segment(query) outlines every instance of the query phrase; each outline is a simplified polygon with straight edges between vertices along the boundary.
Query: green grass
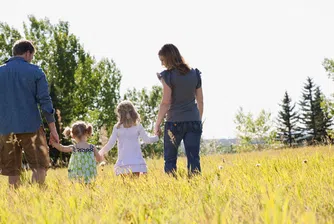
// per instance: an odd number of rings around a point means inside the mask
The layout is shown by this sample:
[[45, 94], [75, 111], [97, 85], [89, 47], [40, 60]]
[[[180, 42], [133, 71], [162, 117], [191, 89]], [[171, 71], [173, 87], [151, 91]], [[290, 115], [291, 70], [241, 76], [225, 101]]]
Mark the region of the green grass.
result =
[[259, 152], [230, 155], [216, 155], [202, 157], [202, 175], [190, 179], [186, 178], [186, 160], [182, 158], [178, 160], [179, 174], [178, 180], [163, 174], [163, 160], [148, 160], [149, 174], [138, 179], [123, 179], [114, 175], [112, 166], [106, 166], [103, 171], [99, 167], [99, 176], [94, 185], [88, 187], [78, 184], [72, 184], [67, 178], [67, 169], [49, 170], [46, 183], [47, 187], [42, 189], [35, 185], [30, 185], [27, 180], [17, 191], [9, 191], [7, 185], [7, 178], [0, 177], [0, 223], [334, 223], [334, 150], [329, 147], [308, 148]]

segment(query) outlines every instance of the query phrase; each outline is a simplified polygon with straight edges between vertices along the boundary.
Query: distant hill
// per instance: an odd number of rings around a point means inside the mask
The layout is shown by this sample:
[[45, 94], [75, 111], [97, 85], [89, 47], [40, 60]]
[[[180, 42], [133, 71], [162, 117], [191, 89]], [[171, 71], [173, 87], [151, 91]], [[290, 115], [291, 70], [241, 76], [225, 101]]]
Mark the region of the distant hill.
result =
[[[239, 140], [237, 138], [233, 138], [229, 139], [224, 138], [222, 139], [206, 139], [203, 141], [208, 143], [212, 141], [215, 141], [219, 143], [224, 146], [226, 146], [237, 145]], [[258, 140], [254, 139], [252, 142], [252, 144], [262, 144], [264, 143], [263, 140]]]
[[237, 144], [238, 140], [239, 139], [234, 138], [228, 139], [222, 138], [224, 139], [205, 139], [204, 142], [207, 142], [216, 141], [222, 145], [224, 146], [228, 146]]

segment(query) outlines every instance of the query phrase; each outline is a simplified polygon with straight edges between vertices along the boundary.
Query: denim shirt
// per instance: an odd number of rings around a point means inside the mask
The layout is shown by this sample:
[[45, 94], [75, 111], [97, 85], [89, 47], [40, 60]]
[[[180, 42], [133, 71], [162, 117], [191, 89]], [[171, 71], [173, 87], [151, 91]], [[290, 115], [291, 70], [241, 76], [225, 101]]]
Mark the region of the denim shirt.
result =
[[37, 131], [42, 124], [42, 121], [38, 105], [39, 106], [48, 123], [55, 122], [54, 114], [54, 110], [48, 88], [48, 84], [44, 73], [40, 67], [29, 63], [20, 57], [13, 57], [7, 61], [4, 65], [0, 66], [0, 135], [4, 135], [12, 133], [33, 133]]

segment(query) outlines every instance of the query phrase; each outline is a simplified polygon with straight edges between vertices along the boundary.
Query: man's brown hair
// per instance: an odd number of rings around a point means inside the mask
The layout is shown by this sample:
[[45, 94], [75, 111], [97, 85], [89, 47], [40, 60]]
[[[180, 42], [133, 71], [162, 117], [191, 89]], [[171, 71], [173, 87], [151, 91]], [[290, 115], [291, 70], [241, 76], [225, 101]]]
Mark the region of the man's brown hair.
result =
[[28, 40], [19, 40], [15, 42], [13, 46], [12, 51], [13, 56], [23, 55], [25, 53], [29, 51], [31, 54], [34, 53], [35, 53], [35, 48], [32, 42]]

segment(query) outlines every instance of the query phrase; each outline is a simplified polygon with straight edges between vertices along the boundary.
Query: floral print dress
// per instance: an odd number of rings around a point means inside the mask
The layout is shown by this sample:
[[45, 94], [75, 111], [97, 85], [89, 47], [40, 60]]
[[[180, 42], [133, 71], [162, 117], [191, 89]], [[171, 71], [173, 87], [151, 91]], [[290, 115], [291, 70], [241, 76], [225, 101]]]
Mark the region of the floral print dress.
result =
[[94, 145], [89, 145], [89, 148], [79, 148], [73, 145], [73, 149], [68, 168], [68, 175], [69, 179], [83, 181], [86, 183], [90, 183], [96, 177], [97, 173], [96, 163], [94, 153]]

